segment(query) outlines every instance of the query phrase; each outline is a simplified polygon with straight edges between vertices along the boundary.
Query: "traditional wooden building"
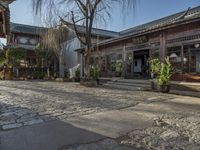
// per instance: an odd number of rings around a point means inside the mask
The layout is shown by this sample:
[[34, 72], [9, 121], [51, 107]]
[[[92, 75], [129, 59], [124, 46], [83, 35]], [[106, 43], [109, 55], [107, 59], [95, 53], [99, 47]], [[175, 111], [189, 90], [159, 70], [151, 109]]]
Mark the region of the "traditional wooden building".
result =
[[47, 28], [40, 27], [27, 25], [19, 24], [10, 22], [10, 33], [8, 37], [7, 38], [7, 47], [19, 47], [23, 48], [27, 50], [26, 57], [26, 61], [28, 66], [36, 67], [37, 63], [37, 60], [35, 52], [36, 47], [41, 41], [41, 36], [45, 34], [47, 30]]
[[[148, 63], [148, 58], [152, 57], [163, 59], [168, 56], [172, 64], [176, 71], [175, 76], [174, 74], [173, 79], [177, 80], [196, 81], [200, 81], [200, 7], [197, 7], [175, 14], [141, 25], [119, 32], [119, 36], [94, 44], [94, 50], [92, 54], [92, 58], [94, 63], [100, 63], [101, 72], [101, 76], [106, 77], [115, 77], [115, 70], [113, 64], [120, 60], [124, 63], [122, 77], [129, 78], [142, 77], [146, 77], [149, 66]], [[76, 50], [80, 53], [84, 54], [84, 48]]]
[[[28, 68], [33, 68], [37, 67], [37, 57], [35, 51], [36, 46], [40, 43], [42, 42], [42, 36], [43, 36], [47, 33], [48, 29], [48, 28], [41, 27], [28, 25], [14, 23], [10, 23], [10, 33], [8, 37], [7, 38], [7, 47], [19, 47], [23, 48], [27, 50], [26, 59], [25, 57], [26, 64], [25, 68], [30, 67]], [[70, 35], [63, 44], [64, 58], [63, 62], [64, 66], [64, 69], [68, 70], [69, 69], [74, 67], [81, 63], [80, 55], [73, 50], [77, 49], [83, 47], [83, 46], [76, 36], [74, 36], [73, 31], [73, 26], [70, 24], [65, 28], [71, 30], [72, 34], [70, 34]], [[96, 43], [99, 41], [103, 41], [118, 36], [118, 33], [116, 32], [99, 29], [93, 28], [92, 33], [92, 43]], [[78, 33], [79, 33], [82, 39], [83, 35], [84, 37], [85, 27], [81, 26], [77, 26]], [[54, 69], [55, 67], [58, 72], [58, 57], [57, 59], [54, 63]]]
[[8, 35], [9, 33], [9, 29], [10, 15], [9, 6], [7, 6], [15, 0], [1, 0], [0, 3], [0, 37], [5, 38], [7, 34]]

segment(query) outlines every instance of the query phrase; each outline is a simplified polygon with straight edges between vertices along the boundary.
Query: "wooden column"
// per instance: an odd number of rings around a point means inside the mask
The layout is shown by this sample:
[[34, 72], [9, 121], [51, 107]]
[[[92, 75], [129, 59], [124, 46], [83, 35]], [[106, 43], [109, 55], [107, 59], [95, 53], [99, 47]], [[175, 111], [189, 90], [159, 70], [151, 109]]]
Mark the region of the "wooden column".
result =
[[135, 66], [134, 62], [134, 58], [135, 60], [134, 56], [135, 58], [134, 52], [133, 50], [132, 55], [132, 59], [131, 72], [132, 76], [134, 76], [134, 64]]
[[160, 34], [160, 46], [159, 57], [161, 61], [165, 61], [164, 60], [166, 53], [166, 35], [164, 32]]
[[189, 67], [188, 65], [189, 69], [189, 74], [191, 72], [191, 68], [190, 64], [191, 60], [191, 49], [189, 47], [188, 52], [189, 58], [188, 63]]
[[182, 74], [183, 74], [184, 70], [183, 72], [184, 66], [184, 54], [183, 50], [184, 52], [184, 47], [182, 43], [181, 48], [181, 60]]
[[121, 76], [125, 78], [126, 74], [127, 67], [126, 64], [126, 56], [127, 58], [126, 53], [126, 43], [124, 42], [122, 46], [122, 64], [123, 62], [122, 69], [122, 75]]

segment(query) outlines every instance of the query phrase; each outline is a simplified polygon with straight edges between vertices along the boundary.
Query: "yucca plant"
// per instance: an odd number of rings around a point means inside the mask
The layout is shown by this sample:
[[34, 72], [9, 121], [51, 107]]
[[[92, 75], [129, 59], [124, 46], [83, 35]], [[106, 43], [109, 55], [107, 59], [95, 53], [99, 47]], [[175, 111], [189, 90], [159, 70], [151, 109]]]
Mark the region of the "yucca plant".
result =
[[120, 77], [122, 73], [122, 60], [117, 60], [115, 64], [114, 62], [115, 73], [116, 77]]
[[158, 76], [157, 77], [157, 82], [159, 86], [161, 92], [169, 92], [170, 88], [170, 81], [172, 73], [171, 70], [172, 72], [172, 67], [169, 61], [169, 58], [165, 58], [165, 61], [162, 63], [161, 64], [160, 72]]
[[165, 62], [161, 63], [160, 74], [159, 72], [158, 79], [158, 84], [161, 85], [169, 85], [170, 84], [171, 72], [171, 65], [169, 61], [169, 58], [165, 58]]

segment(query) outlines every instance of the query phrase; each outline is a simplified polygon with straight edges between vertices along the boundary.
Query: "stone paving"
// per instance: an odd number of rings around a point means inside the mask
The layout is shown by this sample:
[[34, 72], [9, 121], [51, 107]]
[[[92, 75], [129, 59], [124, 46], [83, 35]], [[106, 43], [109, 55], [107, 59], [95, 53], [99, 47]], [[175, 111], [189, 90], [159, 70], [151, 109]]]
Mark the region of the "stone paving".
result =
[[156, 101], [164, 101], [173, 97], [173, 95], [165, 95], [158, 93], [147, 92], [137, 91], [127, 91], [117, 90], [98, 88], [88, 88], [84, 87], [77, 83], [59, 83], [55, 82], [27, 81], [0, 81], [0, 130], [7, 130], [24, 126], [35, 124], [42, 123], [52, 120], [58, 119], [63, 121], [67, 118], [107, 111], [112, 110], [117, 110], [126, 108], [134, 106], [140, 103], [150, 103]]

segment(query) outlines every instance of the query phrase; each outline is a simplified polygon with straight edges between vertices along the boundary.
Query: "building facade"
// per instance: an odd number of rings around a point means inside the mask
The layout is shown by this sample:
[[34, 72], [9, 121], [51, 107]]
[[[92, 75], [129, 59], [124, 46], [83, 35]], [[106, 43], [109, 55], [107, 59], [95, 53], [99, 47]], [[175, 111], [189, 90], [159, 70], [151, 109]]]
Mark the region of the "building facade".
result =
[[[8, 47], [19, 47], [23, 48], [27, 50], [26, 59], [25, 58], [26, 62], [25, 68], [36, 68], [38, 63], [37, 62], [37, 56], [35, 52], [36, 48], [37, 45], [42, 42], [42, 37], [47, 33], [48, 29], [48, 28], [26, 25], [14, 23], [10, 23], [10, 33], [8, 37], [7, 38], [7, 43]], [[81, 58], [79, 53], [75, 52], [76, 49], [79, 49], [83, 47], [81, 43], [75, 35], [73, 28], [74, 27], [70, 24], [65, 28], [71, 31], [72, 33], [68, 35], [70, 35], [62, 45], [64, 54], [63, 60], [62, 70], [68, 70], [76, 66], [81, 63]], [[116, 32], [99, 29], [93, 28], [92, 33], [92, 42], [93, 44], [99, 42], [118, 36], [118, 33]], [[85, 28], [86, 27], [81, 26], [77, 26], [77, 29], [79, 34], [81, 38], [84, 38]], [[53, 65], [54, 70], [59, 70], [59, 60], [60, 59], [56, 58]]]
[[[175, 80], [196, 81], [200, 81], [200, 7], [195, 8], [191, 9], [157, 20], [119, 32], [119, 36], [103, 41], [99, 43], [93, 47], [93, 53], [91, 57], [91, 61], [96, 63], [100, 65], [101, 75], [103, 77], [115, 77], [115, 68], [112, 66], [118, 61], [123, 61], [123, 69], [121, 76], [127, 78], [134, 78], [139, 77], [146, 78], [148, 75], [149, 66], [148, 61], [149, 57], [158, 58], [161, 60], [165, 60], [165, 57], [169, 57], [171, 63], [175, 71], [174, 75], [171, 77]], [[80, 53], [84, 52], [84, 48], [76, 50]]]
[[35, 51], [36, 47], [41, 41], [41, 37], [47, 32], [47, 28], [33, 26], [20, 24], [14, 23], [10, 23], [10, 33], [7, 38], [7, 47], [18, 47], [26, 49], [26, 55], [25, 62], [26, 60], [26, 65], [25, 67], [29, 66], [32, 67], [37, 67], [37, 57]]

